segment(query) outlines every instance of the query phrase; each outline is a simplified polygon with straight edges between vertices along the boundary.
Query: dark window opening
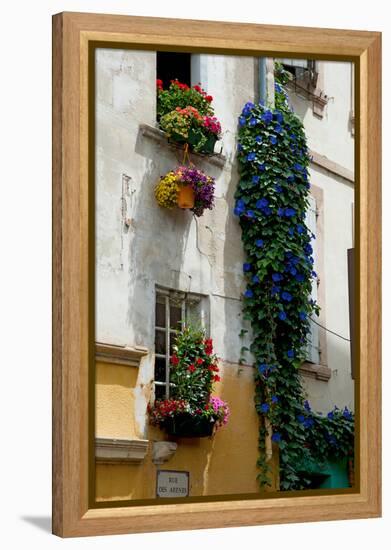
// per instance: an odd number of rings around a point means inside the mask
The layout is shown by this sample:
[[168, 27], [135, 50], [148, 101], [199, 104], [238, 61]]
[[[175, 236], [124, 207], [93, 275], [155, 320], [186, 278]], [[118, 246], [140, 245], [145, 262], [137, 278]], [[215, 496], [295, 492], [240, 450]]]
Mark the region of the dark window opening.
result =
[[170, 85], [171, 80], [177, 79], [181, 82], [191, 86], [191, 53], [161, 52], [157, 51], [157, 79], [163, 80], [163, 87], [166, 88]]

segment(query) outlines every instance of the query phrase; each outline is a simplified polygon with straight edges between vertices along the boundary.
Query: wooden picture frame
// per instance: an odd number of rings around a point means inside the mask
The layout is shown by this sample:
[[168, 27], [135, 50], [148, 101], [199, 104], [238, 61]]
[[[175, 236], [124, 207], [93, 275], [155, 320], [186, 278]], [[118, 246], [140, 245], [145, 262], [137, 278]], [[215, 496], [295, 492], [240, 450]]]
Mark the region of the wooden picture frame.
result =
[[[63, 13], [53, 16], [53, 533], [63, 537], [175, 530], [376, 517], [381, 515], [381, 419], [380, 415], [381, 309], [381, 152], [380, 92], [381, 86], [381, 34], [376, 32], [291, 27], [74, 13]], [[358, 297], [360, 306], [356, 312], [359, 340], [356, 346], [359, 408], [357, 416], [359, 471], [355, 490], [340, 494], [316, 494], [300, 493], [251, 499], [180, 503], [165, 505], [94, 507], [89, 500], [90, 471], [89, 466], [89, 447], [91, 424], [88, 364], [90, 355], [94, 353], [93, 326], [88, 306], [93, 288], [89, 267], [92, 258], [89, 242], [91, 179], [88, 151], [92, 117], [88, 94], [88, 79], [92, 45], [127, 44], [135, 48], [159, 48], [250, 55], [297, 57], [307, 56], [319, 59], [347, 60], [355, 63], [357, 103], [356, 116], [356, 182], [359, 199], [356, 211], [356, 226], [359, 230], [359, 245], [356, 263], [359, 269]]]

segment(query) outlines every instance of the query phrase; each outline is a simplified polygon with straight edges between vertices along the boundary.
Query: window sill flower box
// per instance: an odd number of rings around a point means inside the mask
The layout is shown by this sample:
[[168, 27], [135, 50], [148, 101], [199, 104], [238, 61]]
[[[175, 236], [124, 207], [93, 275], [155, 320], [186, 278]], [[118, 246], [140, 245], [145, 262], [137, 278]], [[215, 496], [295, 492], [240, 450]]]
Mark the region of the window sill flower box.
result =
[[214, 428], [216, 423], [215, 419], [208, 418], [203, 416], [197, 417], [187, 413], [183, 413], [166, 419], [162, 426], [165, 432], [170, 436], [189, 438], [202, 437], [209, 437], [213, 435]]

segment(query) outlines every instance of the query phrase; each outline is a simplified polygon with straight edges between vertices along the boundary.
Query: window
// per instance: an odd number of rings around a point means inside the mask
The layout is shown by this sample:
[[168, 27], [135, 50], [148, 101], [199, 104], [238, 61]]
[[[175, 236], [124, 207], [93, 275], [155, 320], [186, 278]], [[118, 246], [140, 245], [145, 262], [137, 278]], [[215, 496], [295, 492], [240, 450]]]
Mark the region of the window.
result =
[[154, 379], [156, 399], [168, 398], [170, 394], [169, 366], [175, 340], [176, 333], [180, 330], [184, 322], [200, 323], [208, 333], [209, 319], [207, 304], [207, 298], [200, 295], [159, 288], [157, 288], [156, 293], [155, 316], [155, 374]]
[[157, 51], [157, 79], [162, 79], [164, 88], [168, 87], [171, 80], [177, 79], [181, 82], [191, 86], [191, 53], [165, 52], [161, 52]]
[[287, 59], [283, 58], [279, 60], [284, 66], [284, 68], [292, 74], [294, 79], [299, 80], [308, 79], [312, 82], [314, 80], [316, 85], [317, 72], [316, 71], [316, 63], [314, 60], [298, 59]]
[[[308, 336], [308, 343], [306, 360], [311, 363], [318, 364], [320, 363], [319, 325], [310, 319], [310, 332]], [[314, 269], [317, 270], [316, 238], [318, 237], [317, 232], [317, 212], [316, 201], [313, 196], [308, 195], [309, 205], [306, 215], [306, 223], [311, 233], [315, 234], [315, 240], [311, 242], [314, 250], [313, 256], [314, 258]], [[311, 298], [316, 301], [318, 301], [318, 283], [317, 278], [312, 278], [312, 285]]]

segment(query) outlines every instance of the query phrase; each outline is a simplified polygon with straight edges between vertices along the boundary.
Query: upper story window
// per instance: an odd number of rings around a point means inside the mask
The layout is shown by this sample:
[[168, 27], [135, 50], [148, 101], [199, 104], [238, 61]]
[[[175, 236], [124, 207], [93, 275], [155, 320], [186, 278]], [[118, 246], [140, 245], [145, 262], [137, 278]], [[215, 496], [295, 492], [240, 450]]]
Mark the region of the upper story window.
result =
[[170, 358], [173, 353], [173, 348], [177, 332], [182, 328], [184, 322], [188, 322], [201, 325], [208, 334], [209, 320], [209, 310], [207, 297], [191, 293], [187, 293], [161, 288], [156, 288], [155, 317], [155, 374], [154, 378], [155, 390], [155, 399], [169, 399], [171, 385], [169, 375]]
[[156, 64], [157, 70], [156, 78], [163, 81], [163, 87], [165, 88], [169, 87], [171, 81], [176, 79], [190, 87], [192, 83], [191, 78], [191, 53], [165, 52], [157, 51], [157, 60]]

